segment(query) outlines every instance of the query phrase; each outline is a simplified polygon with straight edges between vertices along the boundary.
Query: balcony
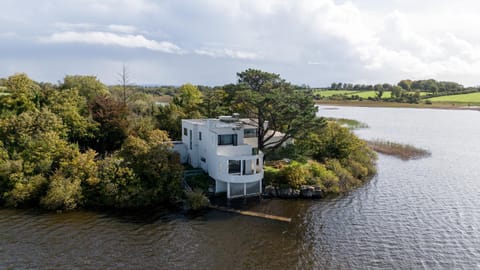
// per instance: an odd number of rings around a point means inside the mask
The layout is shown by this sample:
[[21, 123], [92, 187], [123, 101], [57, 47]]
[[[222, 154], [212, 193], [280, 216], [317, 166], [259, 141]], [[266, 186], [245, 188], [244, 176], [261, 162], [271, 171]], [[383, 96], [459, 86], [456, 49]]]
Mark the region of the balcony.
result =
[[210, 171], [210, 175], [215, 179], [227, 182], [236, 183], [246, 183], [260, 181], [263, 177], [264, 173], [263, 168], [263, 152], [256, 155], [251, 155], [250, 151], [250, 155], [246, 155], [240, 156], [237, 155], [233, 156], [217, 156], [217, 161], [214, 168]]

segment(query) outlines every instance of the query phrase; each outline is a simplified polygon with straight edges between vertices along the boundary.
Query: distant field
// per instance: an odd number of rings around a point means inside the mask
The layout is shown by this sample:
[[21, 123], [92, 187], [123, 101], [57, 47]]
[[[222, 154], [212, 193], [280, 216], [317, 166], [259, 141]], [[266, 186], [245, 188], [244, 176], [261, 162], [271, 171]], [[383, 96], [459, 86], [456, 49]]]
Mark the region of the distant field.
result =
[[455, 95], [444, 96], [432, 98], [428, 99], [433, 102], [444, 102], [467, 103], [471, 103], [480, 104], [480, 92], [476, 92], [476, 93], [463, 94]]
[[[353, 93], [348, 96], [356, 95], [362, 98], [366, 99], [370, 97], [376, 97], [376, 95], [375, 91], [360, 91]], [[389, 91], [384, 91], [382, 98], [387, 98], [391, 97], [391, 92]]]
[[[319, 94], [323, 97], [330, 97], [334, 95], [344, 95], [349, 96], [356, 95], [364, 99], [368, 99], [369, 97], [373, 98], [377, 96], [376, 95], [375, 91], [365, 91], [345, 90], [324, 90], [322, 91], [316, 91], [315, 94]], [[383, 98], [390, 98], [391, 96], [391, 91], [384, 91], [382, 97]], [[420, 96], [424, 96], [430, 93], [426, 92], [420, 92]], [[411, 92], [409, 93], [413, 93], [415, 92]]]
[[315, 94], [319, 94], [323, 97], [330, 97], [334, 95], [337, 95], [350, 94], [358, 92], [359, 91], [347, 90], [326, 90], [318, 91], [319, 90], [315, 91]]
[[[359, 91], [351, 94], [349, 94], [349, 96], [353, 95], [357, 95], [362, 98], [366, 99], [370, 97], [376, 97], [376, 92], [374, 91]], [[391, 96], [391, 91], [384, 91], [382, 97], [383, 98], [390, 98]], [[424, 96], [430, 93], [426, 92], [420, 92], [420, 96]], [[415, 92], [410, 92], [408, 93], [412, 94]]]

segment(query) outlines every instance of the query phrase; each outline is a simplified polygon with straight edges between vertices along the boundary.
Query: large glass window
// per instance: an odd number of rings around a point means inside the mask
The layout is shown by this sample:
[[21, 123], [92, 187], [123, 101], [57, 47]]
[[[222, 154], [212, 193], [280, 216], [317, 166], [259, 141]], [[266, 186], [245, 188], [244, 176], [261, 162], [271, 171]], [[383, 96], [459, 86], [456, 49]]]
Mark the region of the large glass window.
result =
[[257, 137], [257, 129], [244, 129], [244, 138], [253, 138]]
[[231, 174], [240, 174], [241, 168], [241, 161], [239, 160], [229, 160], [229, 166], [228, 173]]
[[218, 135], [218, 145], [237, 145], [237, 135], [235, 134], [230, 134], [226, 135]]

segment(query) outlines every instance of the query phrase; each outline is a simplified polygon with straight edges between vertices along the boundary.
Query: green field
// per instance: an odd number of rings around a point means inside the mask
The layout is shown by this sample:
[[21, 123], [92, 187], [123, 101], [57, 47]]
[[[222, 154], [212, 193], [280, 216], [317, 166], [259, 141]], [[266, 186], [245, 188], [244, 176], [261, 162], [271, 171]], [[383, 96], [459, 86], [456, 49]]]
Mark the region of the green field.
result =
[[334, 95], [346, 95], [358, 92], [359, 91], [347, 90], [322, 90], [318, 91], [318, 90], [313, 93], [318, 94], [319, 94], [323, 97], [330, 97]]
[[[349, 96], [356, 95], [360, 97], [361, 98], [366, 99], [370, 97], [374, 98], [376, 95], [375, 91], [358, 91], [349, 95]], [[382, 98], [390, 98], [391, 96], [391, 92], [389, 91], [384, 91]]]
[[464, 94], [444, 96], [432, 98], [428, 99], [433, 102], [446, 103], [450, 102], [455, 103], [463, 103], [480, 104], [480, 91], [475, 93]]
[[[323, 97], [330, 97], [334, 95], [342, 95], [351, 96], [356, 95], [364, 99], [368, 99], [369, 97], [374, 98], [376, 97], [376, 92], [374, 91], [365, 91], [345, 90], [322, 90], [320, 91], [315, 91], [315, 94], [319, 94]], [[382, 97], [383, 98], [390, 98], [391, 96], [391, 91], [384, 91]], [[426, 92], [420, 92], [420, 96], [424, 96], [430, 93]], [[409, 93], [413, 93], [415, 92], [411, 92]]]

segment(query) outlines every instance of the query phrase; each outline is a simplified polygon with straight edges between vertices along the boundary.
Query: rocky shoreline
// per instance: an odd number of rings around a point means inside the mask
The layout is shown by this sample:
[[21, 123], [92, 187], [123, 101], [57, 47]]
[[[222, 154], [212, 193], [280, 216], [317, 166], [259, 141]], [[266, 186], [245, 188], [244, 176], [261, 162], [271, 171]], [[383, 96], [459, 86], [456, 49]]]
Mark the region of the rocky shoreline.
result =
[[264, 189], [262, 196], [270, 198], [284, 198], [288, 199], [293, 198], [302, 198], [315, 199], [322, 198], [324, 194], [322, 190], [319, 186], [303, 185], [299, 189], [295, 189], [290, 187], [279, 187], [271, 185], [267, 185]]

